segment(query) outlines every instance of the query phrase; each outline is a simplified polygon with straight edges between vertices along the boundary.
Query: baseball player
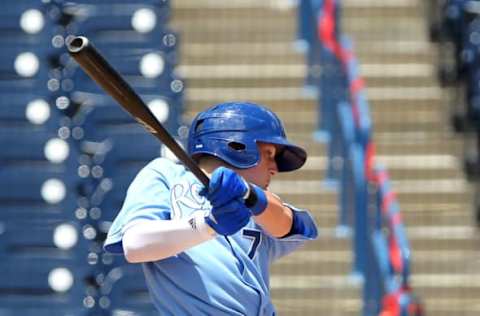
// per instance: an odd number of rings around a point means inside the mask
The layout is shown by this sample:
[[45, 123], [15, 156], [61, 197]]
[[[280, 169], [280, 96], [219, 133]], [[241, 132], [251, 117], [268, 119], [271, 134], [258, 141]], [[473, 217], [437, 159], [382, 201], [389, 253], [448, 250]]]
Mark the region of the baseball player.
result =
[[140, 171], [130, 186], [123, 206], [109, 232], [105, 245], [107, 251], [123, 254], [129, 262], [143, 264], [146, 280], [153, 302], [162, 315], [275, 315], [275, 310], [270, 297], [269, 280], [269, 264], [296, 249], [306, 241], [317, 238], [316, 224], [308, 212], [287, 204], [268, 190], [271, 179], [279, 172], [286, 172], [300, 168], [306, 160], [305, 150], [287, 141], [281, 120], [265, 106], [244, 102], [230, 102], [216, 105], [197, 115], [190, 128], [188, 143], [188, 153], [210, 177], [209, 187], [205, 188], [184, 166], [163, 158], [155, 159]]

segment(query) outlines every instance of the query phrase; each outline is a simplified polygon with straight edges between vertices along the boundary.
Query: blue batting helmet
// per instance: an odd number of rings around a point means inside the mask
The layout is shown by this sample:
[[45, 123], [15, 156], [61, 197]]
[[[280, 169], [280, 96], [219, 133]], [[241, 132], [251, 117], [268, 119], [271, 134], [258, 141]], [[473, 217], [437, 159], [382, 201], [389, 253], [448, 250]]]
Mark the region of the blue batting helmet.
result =
[[291, 171], [299, 168], [305, 163], [307, 155], [304, 149], [289, 142], [286, 138], [285, 131], [279, 118], [267, 108], [257, 104], [246, 102], [229, 102], [216, 105], [198, 114], [191, 124], [188, 142], [188, 153], [195, 161], [202, 155], [212, 155], [237, 168], [243, 169], [255, 166], [260, 159], [257, 142], [279, 145], [279, 149], [275, 158], [279, 172]]

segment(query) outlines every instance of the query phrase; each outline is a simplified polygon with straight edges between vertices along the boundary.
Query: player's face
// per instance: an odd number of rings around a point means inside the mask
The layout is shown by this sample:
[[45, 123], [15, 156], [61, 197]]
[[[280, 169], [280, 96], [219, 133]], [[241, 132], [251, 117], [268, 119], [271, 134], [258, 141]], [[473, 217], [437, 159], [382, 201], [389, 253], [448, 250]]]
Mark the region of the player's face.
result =
[[258, 145], [259, 149], [260, 157], [259, 163], [254, 167], [247, 169], [240, 169], [236, 171], [249, 182], [253, 183], [265, 189], [267, 189], [270, 183], [272, 177], [278, 173], [278, 168], [276, 162], [275, 157], [277, 150], [276, 146], [272, 144], [260, 143]]

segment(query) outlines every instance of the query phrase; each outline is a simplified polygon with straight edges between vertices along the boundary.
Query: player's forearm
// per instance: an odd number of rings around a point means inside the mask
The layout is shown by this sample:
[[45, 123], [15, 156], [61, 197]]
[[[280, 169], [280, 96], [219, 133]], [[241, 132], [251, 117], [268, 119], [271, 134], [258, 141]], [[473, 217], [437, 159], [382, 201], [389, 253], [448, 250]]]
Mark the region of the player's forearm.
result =
[[254, 217], [256, 222], [262, 226], [264, 230], [274, 237], [282, 237], [286, 235], [290, 232], [292, 225], [292, 211], [287, 207], [283, 203], [278, 197], [270, 192], [266, 191], [265, 192], [268, 201], [267, 208], [260, 214]]
[[203, 221], [203, 215], [196, 217], [196, 221], [192, 221], [187, 219], [175, 220], [146, 220], [133, 223], [125, 231], [122, 239], [124, 254], [127, 261], [133, 263], [149, 262], [159, 260], [173, 256], [181, 252], [213, 238], [214, 234], [210, 228]]

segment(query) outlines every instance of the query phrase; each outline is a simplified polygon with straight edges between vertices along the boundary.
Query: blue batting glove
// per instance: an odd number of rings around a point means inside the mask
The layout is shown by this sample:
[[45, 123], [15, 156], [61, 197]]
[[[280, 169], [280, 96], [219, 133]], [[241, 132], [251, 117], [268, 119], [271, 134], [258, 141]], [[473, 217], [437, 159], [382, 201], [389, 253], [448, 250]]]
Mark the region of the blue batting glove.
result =
[[210, 180], [208, 191], [204, 193], [207, 198], [210, 202], [212, 206], [219, 206], [224, 204], [234, 199], [242, 200], [249, 189], [248, 184], [243, 178], [232, 170], [228, 168], [224, 167], [218, 167], [213, 173]]
[[259, 215], [266, 209], [268, 202], [265, 192], [259, 187], [253, 184], [248, 183], [239, 175], [231, 169], [224, 167], [218, 167], [213, 173], [209, 184], [209, 188], [201, 191], [200, 194], [207, 197], [213, 207], [221, 206], [232, 200], [237, 200], [242, 201], [250, 210], [253, 215]]
[[245, 206], [243, 202], [236, 200], [232, 200], [221, 206], [215, 207], [217, 206], [212, 207], [210, 215], [205, 218], [206, 223], [214, 229], [218, 234], [225, 235], [231, 235], [236, 233], [248, 223], [250, 218], [251, 214], [250, 210]]

